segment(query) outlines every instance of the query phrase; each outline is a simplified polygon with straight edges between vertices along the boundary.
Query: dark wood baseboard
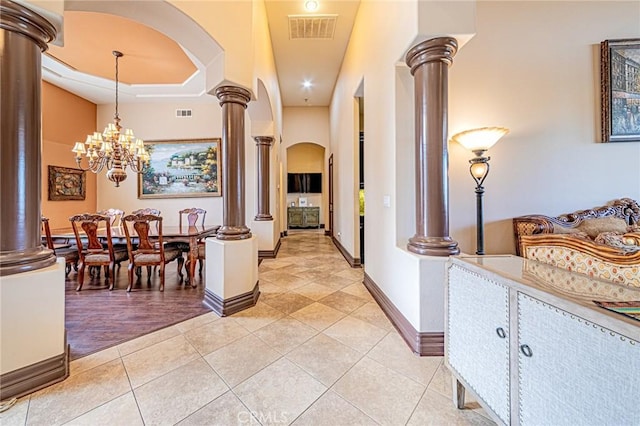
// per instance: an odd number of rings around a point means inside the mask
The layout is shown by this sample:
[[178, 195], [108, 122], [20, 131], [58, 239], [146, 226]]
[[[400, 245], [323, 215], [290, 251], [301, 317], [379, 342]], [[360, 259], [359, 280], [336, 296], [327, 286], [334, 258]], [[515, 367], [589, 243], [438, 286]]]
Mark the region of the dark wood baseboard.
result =
[[336, 247], [347, 261], [353, 269], [354, 268], [359, 268], [361, 267], [361, 263], [359, 258], [354, 258], [341, 244], [335, 237], [332, 237], [332, 241]]
[[415, 353], [421, 356], [443, 356], [444, 352], [444, 332], [418, 332], [390, 300], [372, 279], [365, 272], [364, 277], [364, 284], [383, 311], [411, 349]]
[[259, 282], [256, 282], [253, 290], [227, 299], [222, 299], [207, 288], [205, 290], [204, 299], [203, 301], [204, 305], [211, 309], [220, 316], [224, 317], [242, 311], [255, 305], [260, 294], [259, 287]]
[[281, 245], [281, 241], [279, 238], [274, 249], [272, 250], [259, 250], [258, 255], [259, 259], [270, 258], [276, 258], [276, 257]]
[[327, 236], [331, 236], [331, 230], [327, 229], [325, 229], [324, 235]]
[[15, 397], [17, 398], [28, 394], [66, 379], [69, 375], [69, 346], [68, 348], [65, 332], [64, 345], [65, 351], [59, 355], [53, 357], [19, 369], [0, 375], [0, 400], [4, 400]]
[[281, 237], [285, 237], [289, 234], [288, 233], [286, 230], [281, 232]]

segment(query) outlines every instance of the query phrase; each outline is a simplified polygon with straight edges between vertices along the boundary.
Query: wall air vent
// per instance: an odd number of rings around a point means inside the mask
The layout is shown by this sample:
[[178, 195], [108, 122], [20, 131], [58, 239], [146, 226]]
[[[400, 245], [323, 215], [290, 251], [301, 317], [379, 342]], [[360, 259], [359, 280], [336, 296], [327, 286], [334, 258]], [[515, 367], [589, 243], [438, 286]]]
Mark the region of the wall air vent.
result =
[[338, 15], [288, 15], [289, 25], [289, 34], [291, 40], [302, 39], [333, 39], [334, 35], [336, 22]]
[[192, 110], [190, 109], [177, 109], [176, 112], [176, 117], [179, 118], [191, 118], [192, 116]]

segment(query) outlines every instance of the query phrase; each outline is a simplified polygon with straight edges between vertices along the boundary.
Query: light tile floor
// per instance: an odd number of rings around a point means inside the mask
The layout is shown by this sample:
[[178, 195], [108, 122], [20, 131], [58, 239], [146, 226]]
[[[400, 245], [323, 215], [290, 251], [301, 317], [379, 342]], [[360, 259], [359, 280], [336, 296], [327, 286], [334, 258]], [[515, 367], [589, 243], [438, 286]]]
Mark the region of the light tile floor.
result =
[[468, 402], [465, 410], [456, 410], [451, 400], [451, 379], [441, 357], [419, 357], [413, 354], [364, 287], [362, 270], [350, 268], [328, 238], [318, 233], [293, 233], [284, 239], [277, 259], [263, 261], [259, 268], [261, 297], [256, 306], [230, 317], [221, 318], [210, 313], [71, 362], [71, 375], [67, 380], [20, 399], [15, 406], [0, 415], [2, 426], [15, 425], [243, 425], [439, 425], [494, 424], [476, 402]]

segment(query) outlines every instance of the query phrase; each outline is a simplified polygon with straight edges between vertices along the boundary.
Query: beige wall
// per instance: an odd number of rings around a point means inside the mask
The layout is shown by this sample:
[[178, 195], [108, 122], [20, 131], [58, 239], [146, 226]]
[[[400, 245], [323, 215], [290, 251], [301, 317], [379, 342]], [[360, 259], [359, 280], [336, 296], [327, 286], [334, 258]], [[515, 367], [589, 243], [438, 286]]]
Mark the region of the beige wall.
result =
[[[79, 213], [96, 211], [96, 175], [91, 172], [86, 172], [87, 181], [86, 200], [48, 201], [48, 165], [77, 168], [71, 148], [76, 141], [84, 141], [87, 135], [96, 131], [96, 105], [86, 100], [48, 83], [42, 82], [42, 134], [43, 138], [42, 153], [42, 197], [41, 206], [42, 214], [50, 219], [50, 225], [52, 229], [70, 227], [68, 218], [73, 215]], [[88, 167], [85, 159], [82, 167]]]
[[[413, 208], [398, 210], [396, 201], [395, 178], [396, 169], [409, 170], [413, 169], [413, 157], [398, 158], [396, 153], [395, 90], [396, 65], [418, 35], [417, 5], [415, 1], [398, 2], [361, 2], [350, 41], [334, 91], [330, 109], [331, 152], [334, 156], [335, 181], [334, 208], [335, 213], [334, 233], [348, 252], [357, 258], [358, 218], [358, 195], [359, 185], [357, 173], [358, 118], [359, 110], [355, 97], [356, 93], [364, 96], [365, 180], [365, 193], [366, 213], [365, 232], [366, 272], [413, 325], [420, 330], [420, 284], [418, 280], [419, 267], [413, 257], [400, 252], [396, 247], [395, 222], [407, 219], [397, 214], [412, 214]], [[385, 195], [390, 198], [390, 207], [384, 207], [383, 202]], [[381, 31], [381, 23], [385, 23], [385, 30]], [[409, 130], [413, 130], [413, 123], [409, 123]], [[365, 90], [359, 92], [361, 85]]]
[[[320, 206], [320, 220], [322, 224], [328, 224], [328, 161], [330, 141], [329, 108], [325, 107], [285, 107], [283, 111], [283, 142], [280, 147], [280, 151], [283, 166], [282, 198], [286, 206], [290, 206], [292, 201], [297, 205], [299, 196], [306, 197], [313, 206]], [[307, 167], [314, 167], [314, 171], [321, 172], [323, 180], [322, 184], [323, 190], [322, 194], [287, 194], [287, 172], [311, 172], [312, 170], [301, 170]], [[300, 151], [296, 147], [292, 152], [292, 147], [300, 144], [306, 147], [315, 147], [307, 152], [304, 148]], [[294, 152], [293, 165], [289, 164], [289, 155]], [[286, 229], [286, 221], [283, 221], [284, 229]]]
[[[210, 103], [148, 103], [120, 104], [119, 109], [123, 127], [133, 129], [136, 136], [146, 141], [160, 140], [197, 139], [221, 137], [221, 110], [216, 98], [212, 96]], [[206, 224], [222, 224], [222, 197], [181, 198], [151, 199], [138, 199], [138, 176], [128, 169], [128, 178], [117, 187], [102, 174], [98, 180], [98, 209], [119, 208], [127, 213], [140, 208], [151, 207], [161, 210], [165, 225], [178, 225], [178, 211], [185, 208], [198, 207], [207, 210]], [[98, 110], [98, 124], [102, 127], [112, 120], [114, 105], [99, 105]], [[192, 109], [192, 118], [175, 118], [175, 109]]]
[[324, 160], [325, 148], [316, 144], [308, 143], [301, 143], [290, 146], [287, 150], [287, 157], [288, 173], [322, 173], [324, 170]]
[[[605, 39], [638, 37], [639, 2], [479, 2], [475, 21], [464, 16], [464, 20], [476, 35], [457, 53], [449, 73], [449, 133], [480, 126], [505, 125], [512, 131], [491, 150], [491, 172], [485, 184], [486, 252], [491, 253], [514, 253], [511, 218], [530, 213], [556, 214], [597, 205], [622, 196], [640, 198], [640, 143], [598, 144], [599, 42]], [[424, 291], [425, 286], [443, 286], [443, 282], [425, 282], [418, 273], [414, 256], [406, 252], [407, 239], [415, 232], [414, 160], [413, 137], [413, 80], [404, 64], [404, 55], [425, 30], [423, 21], [415, 23], [416, 2], [362, 2], [331, 104], [331, 150], [336, 161], [338, 192], [336, 196], [336, 231], [342, 231], [342, 245], [355, 254], [353, 221], [355, 177], [352, 170], [356, 154], [353, 141], [355, 125], [353, 96], [363, 81], [365, 106], [366, 260], [365, 271], [419, 331], [430, 331], [431, 309], [440, 317], [439, 298]], [[473, 155], [452, 144], [449, 157], [450, 197], [450, 231], [464, 252], [475, 252], [475, 186], [468, 172], [468, 160]], [[389, 196], [391, 207], [383, 207], [384, 196]], [[468, 30], [456, 25], [454, 30], [463, 34]], [[380, 22], [386, 22], [386, 31], [380, 31]]]
[[[640, 198], [640, 143], [599, 143], [599, 43], [606, 39], [638, 37], [640, 26], [640, 2], [483, 2], [477, 4], [477, 35], [457, 54], [450, 72], [450, 99], [449, 122], [450, 134], [473, 127], [500, 125], [510, 128], [512, 132], [490, 149], [491, 171], [485, 183], [485, 249], [487, 253], [515, 253], [511, 220], [515, 216], [538, 213], [554, 215], [597, 206], [619, 197]], [[474, 155], [455, 143], [450, 148], [450, 179], [451, 233], [465, 252], [475, 252], [475, 203], [474, 184], [468, 172], [468, 160]]]
[[[253, 1], [199, 1], [169, 0], [169, 2], [189, 16], [215, 39], [224, 51], [224, 60], [223, 81], [235, 83], [251, 90], [254, 86], [254, 64], [253, 33], [251, 29], [254, 22], [254, 14]], [[261, 20], [259, 14], [255, 19]]]

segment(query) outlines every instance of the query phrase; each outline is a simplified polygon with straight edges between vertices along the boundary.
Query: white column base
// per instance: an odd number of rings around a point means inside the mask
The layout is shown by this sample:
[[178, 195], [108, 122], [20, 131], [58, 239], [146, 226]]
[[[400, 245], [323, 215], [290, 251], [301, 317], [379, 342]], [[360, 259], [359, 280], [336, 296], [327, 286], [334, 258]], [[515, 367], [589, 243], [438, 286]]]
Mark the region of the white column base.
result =
[[58, 258], [56, 263], [49, 267], [29, 272], [0, 277], [0, 375], [59, 355], [65, 352], [65, 258]]
[[279, 232], [276, 228], [274, 219], [269, 221], [253, 221], [251, 224], [251, 231], [253, 235], [257, 236], [258, 240], [258, 245], [259, 255], [262, 257], [275, 257], [276, 255], [279, 244]]
[[219, 240], [215, 238], [209, 238], [205, 239], [206, 247], [206, 286], [204, 303], [221, 316], [230, 315], [254, 305], [259, 294], [258, 285], [258, 238], [253, 234], [250, 239], [238, 240]]
[[65, 379], [69, 373], [69, 365], [65, 329], [65, 258], [58, 258], [56, 263], [46, 268], [7, 276], [0, 277], [0, 401], [12, 397], [19, 397]]

